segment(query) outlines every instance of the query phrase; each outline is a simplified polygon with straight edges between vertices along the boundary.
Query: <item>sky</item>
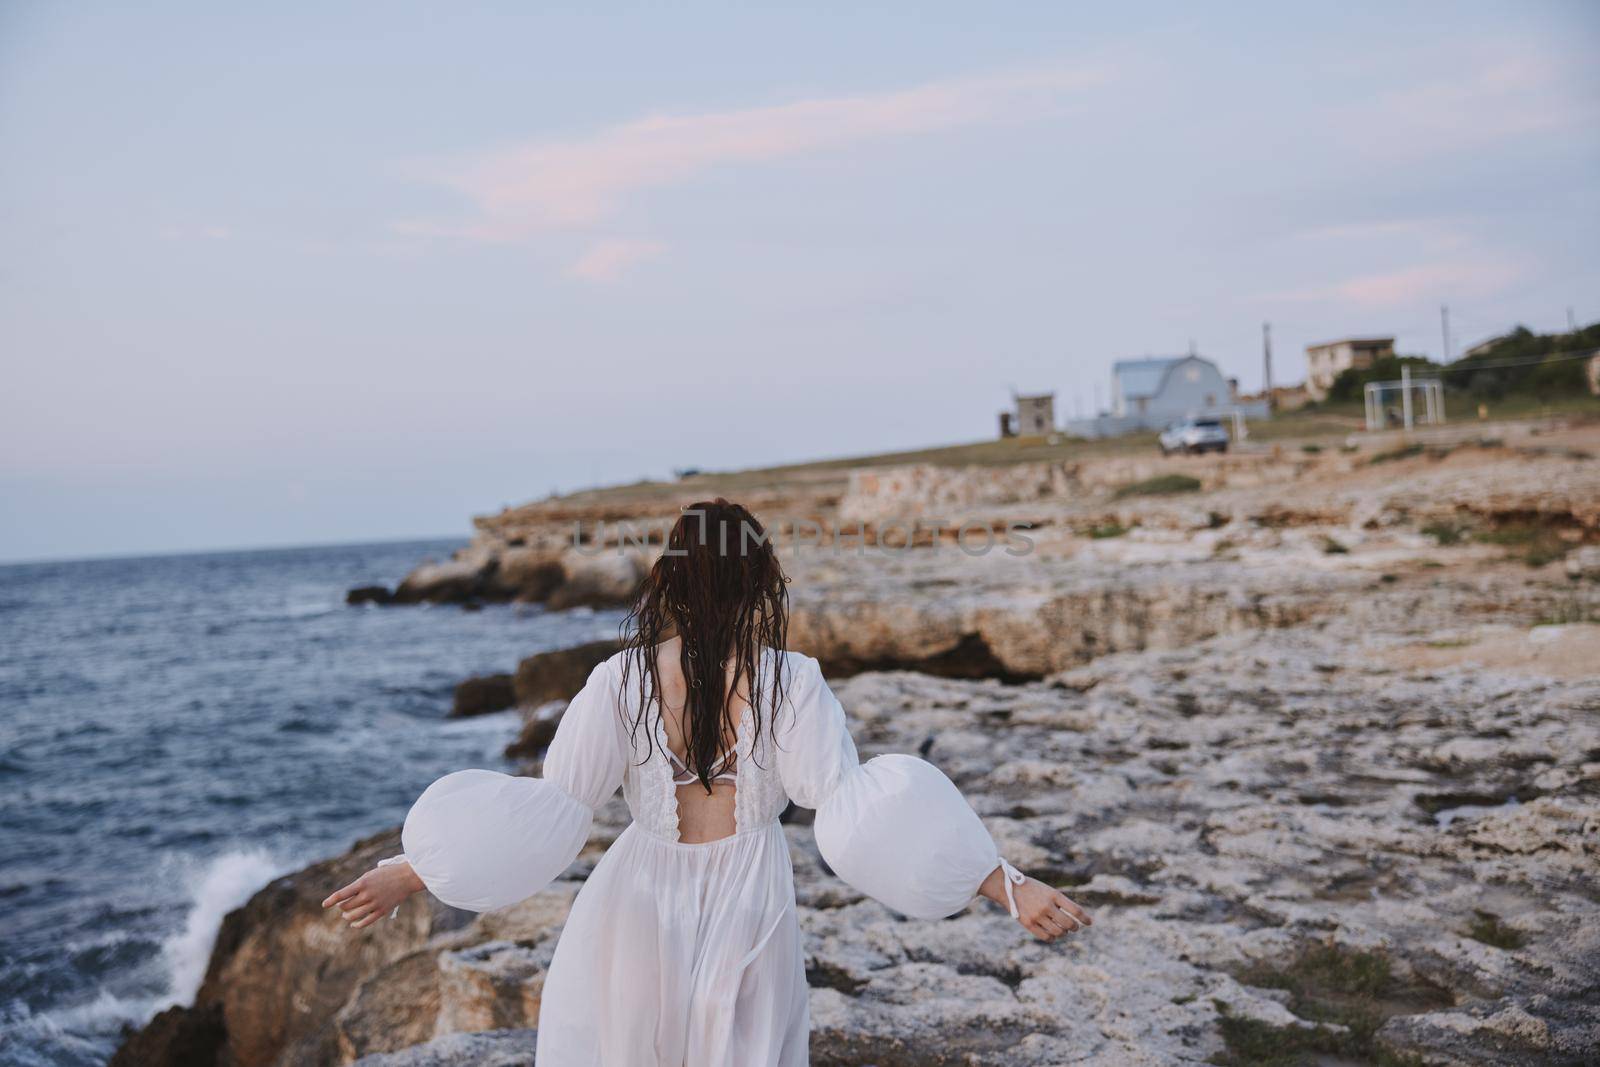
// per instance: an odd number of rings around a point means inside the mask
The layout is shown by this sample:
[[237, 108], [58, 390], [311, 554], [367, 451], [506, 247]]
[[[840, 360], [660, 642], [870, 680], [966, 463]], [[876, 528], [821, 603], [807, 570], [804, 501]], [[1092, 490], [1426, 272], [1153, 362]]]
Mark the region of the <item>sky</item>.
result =
[[1251, 390], [1261, 383], [1261, 323], [1272, 322], [1277, 381], [1301, 379], [1305, 345], [1349, 334], [1395, 334], [1400, 351], [1441, 356], [1440, 305], [1449, 305], [1455, 351], [1518, 323], [1543, 331], [1600, 319], [1600, 8], [1594, 3], [1094, 4], [713, 5], [107, 4], [6, 0], [0, 22], [0, 559], [32, 559], [467, 534], [471, 515], [586, 485], [990, 438], [1011, 391], [1055, 391], [1061, 419], [1106, 403], [1113, 360], [1198, 350]]

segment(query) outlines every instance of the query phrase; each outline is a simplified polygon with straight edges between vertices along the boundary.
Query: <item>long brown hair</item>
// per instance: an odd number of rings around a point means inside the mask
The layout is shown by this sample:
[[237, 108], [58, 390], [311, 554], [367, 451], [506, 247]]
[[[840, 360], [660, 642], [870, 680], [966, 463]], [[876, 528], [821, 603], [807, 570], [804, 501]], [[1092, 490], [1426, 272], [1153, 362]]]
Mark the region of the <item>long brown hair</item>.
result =
[[624, 692], [636, 668], [640, 714], [633, 724], [635, 740], [642, 725], [650, 746], [657, 742], [651, 706], [658, 722], [663, 712], [657, 647], [675, 632], [681, 639], [680, 665], [687, 689], [686, 762], [710, 793], [710, 774], [726, 754], [725, 734], [728, 726], [727, 704], [730, 696], [726, 666], [732, 662], [734, 687], [747, 680], [754, 741], [782, 703], [784, 694], [783, 655], [770, 656], [771, 670], [764, 669], [763, 647], [783, 651], [787, 640], [788, 583], [764, 528], [745, 507], [721, 498], [689, 504], [676, 521], [622, 628]]

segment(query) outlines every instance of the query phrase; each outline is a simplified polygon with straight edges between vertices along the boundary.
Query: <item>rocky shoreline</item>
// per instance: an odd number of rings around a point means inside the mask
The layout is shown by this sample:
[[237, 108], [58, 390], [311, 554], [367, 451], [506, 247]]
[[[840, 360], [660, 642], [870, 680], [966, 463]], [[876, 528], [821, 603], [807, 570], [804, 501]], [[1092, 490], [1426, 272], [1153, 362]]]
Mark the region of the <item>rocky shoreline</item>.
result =
[[[1059, 946], [1036, 944], [985, 901], [942, 923], [908, 922], [844, 886], [821, 865], [804, 812], [789, 822], [812, 1000], [817, 1065], [1258, 1063], [1580, 1064], [1600, 1050], [1600, 466], [1600, 429], [1584, 427], [1396, 456], [1303, 453], [965, 472], [869, 470], [782, 501], [836, 529], [918, 511], [957, 523], [1026, 520], [1034, 553], [969, 556], [937, 534], [898, 552], [793, 552], [793, 645], [823, 659], [864, 753], [920, 751], [958, 782], [1013, 861], [1096, 909], [1096, 927]], [[354, 934], [320, 911], [320, 896], [395, 848], [394, 829], [271, 884], [226, 918], [196, 1004], [160, 1015], [113, 1062], [249, 1066], [360, 1063], [376, 1067], [530, 1063], [543, 972], [575, 890], [628, 818], [620, 797], [602, 811], [592, 843], [554, 887], [502, 913], [473, 917], [415, 897], [394, 921]], [[552, 537], [572, 516], [549, 501], [481, 521], [471, 556], [449, 573], [476, 597], [529, 595], [509, 574], [548, 573], [508, 552], [565, 552]], [[525, 724], [514, 750], [530, 771], [601, 644], [524, 662], [510, 681]], [[1123, 491], [1175, 471], [1193, 472], [1201, 488], [1161, 496]], [[649, 549], [621, 553], [636, 581]]]

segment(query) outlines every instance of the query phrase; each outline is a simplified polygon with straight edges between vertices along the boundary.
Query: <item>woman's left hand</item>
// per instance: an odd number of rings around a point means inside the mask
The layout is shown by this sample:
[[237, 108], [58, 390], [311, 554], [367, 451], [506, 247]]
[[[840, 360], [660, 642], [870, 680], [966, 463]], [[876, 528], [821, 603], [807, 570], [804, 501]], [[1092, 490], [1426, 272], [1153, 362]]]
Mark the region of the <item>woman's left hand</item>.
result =
[[342, 916], [354, 929], [361, 929], [371, 925], [389, 913], [411, 895], [424, 889], [424, 885], [408, 863], [401, 862], [376, 867], [330, 895], [322, 903], [323, 909], [337, 905]]
[[[1037, 938], [1048, 942], [1091, 925], [1093, 921], [1088, 912], [1056, 889], [1031, 876], [1012, 888], [1018, 912], [1017, 921]], [[980, 887], [980, 894], [994, 901], [1002, 907], [1007, 907], [1004, 870], [996, 868]]]

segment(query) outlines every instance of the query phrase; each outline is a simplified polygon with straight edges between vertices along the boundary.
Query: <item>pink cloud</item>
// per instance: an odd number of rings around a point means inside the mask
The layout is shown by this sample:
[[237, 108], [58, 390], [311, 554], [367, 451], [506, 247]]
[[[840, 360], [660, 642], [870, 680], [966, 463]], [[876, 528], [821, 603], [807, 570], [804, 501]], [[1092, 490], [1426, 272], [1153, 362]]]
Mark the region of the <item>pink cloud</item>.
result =
[[1487, 42], [1451, 59], [1447, 69], [1433, 80], [1382, 93], [1370, 99], [1336, 110], [1330, 118], [1329, 132], [1347, 142], [1353, 149], [1388, 160], [1421, 158], [1434, 153], [1494, 149], [1509, 151], [1518, 139], [1538, 135], [1585, 135], [1600, 117], [1589, 94], [1572, 90], [1583, 83], [1587, 72], [1547, 56], [1509, 44]]
[[519, 240], [542, 230], [589, 227], [610, 218], [632, 194], [685, 182], [716, 167], [768, 163], [805, 154], [840, 150], [857, 144], [1046, 112], [1068, 94], [1104, 81], [1103, 69], [1085, 67], [1068, 70], [1054, 69], [948, 81], [888, 92], [808, 99], [785, 104], [700, 114], [647, 116], [573, 140], [542, 140], [427, 169], [423, 179], [461, 192], [475, 206], [478, 218], [466, 222], [412, 221], [396, 226], [403, 232], [493, 241]]
[[603, 239], [594, 244], [565, 271], [569, 276], [595, 283], [607, 283], [616, 281], [637, 265], [660, 255], [666, 246], [656, 241], [621, 239]]
[[1363, 308], [1386, 308], [1492, 295], [1525, 275], [1527, 271], [1522, 264], [1500, 259], [1486, 258], [1477, 260], [1451, 260], [1356, 276], [1332, 284], [1267, 295], [1269, 299], [1284, 301], [1343, 301]]

